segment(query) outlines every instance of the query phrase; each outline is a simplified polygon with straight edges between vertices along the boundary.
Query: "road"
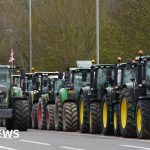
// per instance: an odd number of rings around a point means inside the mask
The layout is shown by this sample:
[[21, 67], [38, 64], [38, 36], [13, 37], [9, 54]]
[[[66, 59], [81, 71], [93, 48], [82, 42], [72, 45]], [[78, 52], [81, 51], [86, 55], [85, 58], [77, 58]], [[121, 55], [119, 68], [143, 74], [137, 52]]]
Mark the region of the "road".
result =
[[[7, 139], [1, 138], [0, 141], [0, 150], [51, 150], [150, 150], [150, 140], [129, 139], [127, 139], [119, 137], [115, 137], [99, 135], [81, 134], [79, 132], [71, 133], [62, 132], [50, 131], [32, 130], [28, 130], [28, 132], [19, 132], [20, 137], [16, 139], [12, 138], [11, 139]], [[0, 128], [1, 131], [5, 128]]]

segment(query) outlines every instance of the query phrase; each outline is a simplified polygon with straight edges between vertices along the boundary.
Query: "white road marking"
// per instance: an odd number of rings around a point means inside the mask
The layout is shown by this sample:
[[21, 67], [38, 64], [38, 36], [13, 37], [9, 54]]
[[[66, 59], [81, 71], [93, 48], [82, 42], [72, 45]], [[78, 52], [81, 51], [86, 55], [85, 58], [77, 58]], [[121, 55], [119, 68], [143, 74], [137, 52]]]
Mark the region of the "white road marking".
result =
[[150, 150], [150, 148], [146, 147], [142, 147], [129, 145], [120, 145], [121, 147], [125, 147], [138, 149], [146, 150]]
[[0, 146], [0, 149], [7, 150], [18, 150], [13, 148], [3, 146]]
[[46, 146], [50, 146], [52, 144], [38, 142], [36, 141], [23, 140], [19, 140], [22, 142], [30, 143], [34, 144], [45, 145]]
[[70, 147], [64, 146], [60, 146], [60, 148], [73, 150], [84, 150], [86, 149], [82, 149]]

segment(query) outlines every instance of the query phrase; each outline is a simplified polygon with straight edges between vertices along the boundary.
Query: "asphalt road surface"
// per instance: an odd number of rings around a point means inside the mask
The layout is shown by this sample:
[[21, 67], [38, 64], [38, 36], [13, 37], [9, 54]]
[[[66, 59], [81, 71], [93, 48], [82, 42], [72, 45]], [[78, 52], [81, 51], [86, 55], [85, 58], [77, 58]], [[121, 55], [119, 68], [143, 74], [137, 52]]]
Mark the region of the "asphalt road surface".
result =
[[[150, 140], [129, 139], [127, 139], [119, 137], [115, 137], [99, 135], [81, 134], [78, 132], [73, 132], [69, 133], [63, 132], [49, 131], [33, 130], [29, 130], [26, 132], [19, 132], [20, 137], [16, 139], [12, 138], [2, 138], [1, 136], [0, 143], [0, 150], [51, 150], [150, 150]], [[6, 128], [0, 128], [0, 130], [4, 130]]]

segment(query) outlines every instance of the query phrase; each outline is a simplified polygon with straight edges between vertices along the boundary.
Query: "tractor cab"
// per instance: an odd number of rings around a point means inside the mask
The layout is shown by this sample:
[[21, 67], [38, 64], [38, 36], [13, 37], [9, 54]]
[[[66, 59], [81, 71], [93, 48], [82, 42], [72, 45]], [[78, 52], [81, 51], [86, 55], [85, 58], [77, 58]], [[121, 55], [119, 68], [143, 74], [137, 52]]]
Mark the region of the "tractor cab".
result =
[[102, 99], [102, 97], [104, 93], [105, 88], [109, 87], [107, 86], [111, 86], [113, 85], [114, 77], [114, 70], [116, 66], [117, 65], [109, 64], [102, 64], [98, 65], [92, 66], [91, 73], [91, 77], [90, 88], [92, 93], [94, 94], [94, 92], [98, 94], [99, 95], [97, 95], [99, 99]]
[[[6, 127], [8, 130], [15, 129], [23, 130], [27, 130], [28, 119], [28, 115], [24, 117], [24, 113], [28, 113], [28, 103], [27, 99], [23, 96], [23, 92], [20, 86], [14, 85], [14, 77], [12, 76], [14, 71], [21, 67], [18, 67], [14, 66], [14, 67], [6, 65], [0, 65], [0, 118], [2, 119], [6, 119]], [[24, 79], [23, 71], [21, 68], [21, 75], [19, 78]], [[24, 118], [24, 120], [23, 121], [20, 119]], [[17, 120], [15, 119], [16, 117], [17, 119]], [[18, 76], [16, 77], [18, 78]], [[18, 121], [20, 122], [17, 122]]]
[[118, 64], [116, 68], [115, 69], [115, 73], [114, 77], [115, 81], [114, 82], [114, 86], [118, 87], [121, 86], [122, 86], [127, 83], [131, 82], [136, 81], [136, 68], [137, 64], [135, 63], [133, 63], [129, 61], [126, 63], [124, 63]]

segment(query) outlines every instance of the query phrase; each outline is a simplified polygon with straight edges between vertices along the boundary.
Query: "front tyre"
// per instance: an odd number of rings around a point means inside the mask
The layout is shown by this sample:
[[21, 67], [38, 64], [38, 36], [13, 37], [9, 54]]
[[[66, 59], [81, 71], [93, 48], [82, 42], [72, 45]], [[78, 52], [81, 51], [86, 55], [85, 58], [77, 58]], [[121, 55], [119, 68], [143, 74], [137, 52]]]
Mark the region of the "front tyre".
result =
[[99, 102], [92, 102], [90, 105], [90, 133], [93, 134], [100, 134], [102, 131], [102, 125], [101, 110], [101, 103]]
[[136, 129], [134, 117], [135, 112], [133, 108], [133, 101], [130, 93], [128, 89], [126, 88], [124, 88], [121, 94], [120, 110], [120, 124], [121, 136], [124, 137], [136, 137]]
[[63, 130], [67, 132], [73, 131], [73, 132], [77, 130], [78, 128], [78, 115], [77, 104], [73, 102], [66, 102], [65, 104], [64, 102], [63, 109]]
[[140, 101], [137, 103], [136, 114], [136, 129], [137, 137], [141, 139], [149, 139], [150, 137], [150, 101], [148, 100], [143, 100], [145, 101]]
[[27, 131], [28, 127], [29, 111], [29, 104], [27, 100], [16, 100], [14, 103], [14, 117], [11, 119], [7, 119], [6, 122], [6, 129], [10, 130], [13, 129], [11, 130]]

